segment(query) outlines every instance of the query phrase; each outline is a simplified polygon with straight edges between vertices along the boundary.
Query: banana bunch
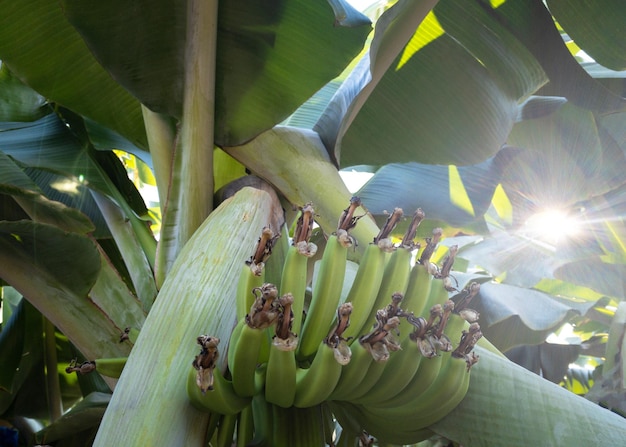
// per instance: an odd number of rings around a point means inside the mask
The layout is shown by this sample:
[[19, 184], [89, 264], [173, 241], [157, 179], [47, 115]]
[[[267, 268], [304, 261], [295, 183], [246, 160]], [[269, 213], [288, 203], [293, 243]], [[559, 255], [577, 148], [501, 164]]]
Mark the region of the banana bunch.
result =
[[[475, 282], [459, 292], [452, 284], [450, 274], [458, 247], [452, 247], [440, 268], [430, 260], [442, 236], [440, 228], [433, 231], [415, 264], [411, 266], [412, 254], [422, 248], [415, 241], [418, 226], [425, 216], [420, 208], [416, 211], [402, 240], [396, 246], [391, 239], [392, 231], [403, 216], [402, 209], [394, 208], [380, 232], [366, 248], [348, 294], [342, 297], [348, 250], [357, 243], [350, 233], [362, 216], [354, 215], [361, 201], [354, 197], [339, 219], [336, 232], [329, 236], [311, 285], [311, 299], [307, 302], [307, 264], [318, 248], [309, 241], [314, 224], [314, 209], [310, 203], [301, 208], [292, 243], [286, 255], [279, 287], [265, 281], [264, 265], [278, 236], [265, 228], [253, 255], [242, 271], [236, 302], [238, 319], [226, 349], [227, 367], [223, 370], [218, 367], [220, 339], [205, 334], [196, 339], [202, 350], [192, 363], [186, 388], [191, 402], [197, 408], [211, 413], [212, 429], [227, 444], [234, 439], [237, 445], [256, 443], [280, 445], [290, 438], [289, 430], [297, 430], [300, 444], [319, 445], [334, 443], [333, 428], [338, 421], [350, 433], [369, 433], [384, 443], [413, 444], [428, 436], [428, 426], [445, 416], [463, 399], [468, 388], [470, 367], [478, 360], [472, 349], [482, 334], [477, 322], [478, 314], [467, 307], [480, 288]], [[274, 419], [291, 419], [288, 427]]]

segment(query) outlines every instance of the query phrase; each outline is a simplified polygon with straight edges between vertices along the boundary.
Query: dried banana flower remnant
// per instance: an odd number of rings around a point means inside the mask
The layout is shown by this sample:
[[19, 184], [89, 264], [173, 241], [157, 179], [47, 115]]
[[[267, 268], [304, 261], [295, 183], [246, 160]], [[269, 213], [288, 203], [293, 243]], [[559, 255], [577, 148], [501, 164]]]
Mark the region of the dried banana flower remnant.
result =
[[361, 205], [361, 201], [359, 197], [353, 196], [350, 201], [350, 205], [342, 213], [338, 222], [337, 230], [336, 232], [338, 240], [342, 246], [348, 248], [356, 245], [356, 240], [348, 232], [355, 227], [358, 221], [364, 215], [356, 216], [354, 214], [357, 208]]
[[259, 287], [254, 289], [253, 292], [256, 297], [250, 311], [246, 316], [246, 323], [252, 328], [263, 329], [269, 327], [275, 323], [281, 311], [280, 305], [276, 302], [278, 291], [275, 285], [270, 283], [266, 283]]
[[88, 374], [96, 369], [96, 361], [86, 361], [80, 364], [77, 364], [77, 358], [71, 360], [68, 366], [65, 370], [66, 373], [70, 373], [75, 372], [82, 374]]
[[197, 355], [191, 365], [197, 370], [196, 379], [196, 383], [203, 394], [208, 390], [213, 390], [214, 377], [213, 372], [217, 364], [217, 360], [219, 355], [218, 346], [220, 342], [219, 338], [207, 335], [202, 335], [197, 338], [197, 342], [201, 347], [201, 352]]
[[[443, 230], [440, 228], [436, 228], [432, 230], [432, 237], [426, 238], [426, 246], [423, 251], [418, 261], [418, 263], [427, 267], [428, 267], [429, 271], [431, 270], [431, 266], [430, 259], [437, 247], [437, 246], [443, 235]], [[433, 271], [432, 274], [436, 274], [436, 271]]]
[[482, 332], [478, 323], [471, 323], [468, 331], [463, 330], [459, 346], [452, 352], [452, 356], [465, 359], [467, 364], [467, 370], [469, 371], [472, 366], [477, 362], [479, 357], [474, 353], [472, 351], [475, 345], [482, 336]]
[[247, 263], [250, 267], [251, 271], [257, 276], [260, 276], [265, 264], [271, 253], [276, 240], [280, 237], [280, 233], [274, 234], [270, 227], [264, 227], [260, 238], [259, 239], [255, 252]]
[[417, 229], [422, 221], [425, 217], [425, 214], [421, 208], [418, 208], [415, 212], [410, 223], [408, 228], [405, 233], [400, 245], [403, 248], [411, 250], [420, 248], [419, 244], [414, 242], [415, 236], [416, 238]]
[[378, 234], [374, 239], [374, 244], [378, 245], [380, 249], [386, 252], [392, 252], [395, 248], [391, 240], [391, 234], [394, 229], [400, 220], [403, 216], [403, 210], [400, 208], [395, 208], [393, 212], [389, 215], [385, 224]]
[[350, 362], [352, 353], [347, 341], [343, 336], [343, 332], [350, 326], [350, 318], [353, 308], [352, 303], [348, 302], [340, 305], [337, 310], [337, 322], [333, 327], [326, 338], [325, 343], [334, 350], [334, 356], [336, 361], [342, 365], [346, 365]]
[[292, 309], [294, 298], [291, 293], [287, 293], [277, 300], [280, 307], [279, 314], [277, 318], [275, 330], [275, 336], [273, 339], [273, 344], [278, 348], [285, 351], [291, 351], [296, 349], [297, 345], [297, 336], [291, 331], [294, 317]]

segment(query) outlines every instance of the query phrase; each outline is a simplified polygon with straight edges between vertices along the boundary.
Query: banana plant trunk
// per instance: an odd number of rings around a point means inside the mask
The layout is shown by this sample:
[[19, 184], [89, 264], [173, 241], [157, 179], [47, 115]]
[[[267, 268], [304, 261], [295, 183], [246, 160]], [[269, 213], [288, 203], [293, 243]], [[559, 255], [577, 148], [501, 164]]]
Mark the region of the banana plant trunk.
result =
[[96, 447], [149, 445], [176, 446], [206, 446], [205, 438], [209, 415], [193, 408], [189, 403], [186, 391], [186, 382], [191, 364], [198, 350], [195, 339], [200, 335], [208, 334], [218, 337], [226, 344], [235, 321], [235, 291], [242, 264], [250, 255], [250, 247], [254, 247], [263, 227], [269, 223], [276, 202], [268, 192], [246, 187], [221, 204], [200, 227], [184, 247], [172, 268], [143, 327], [118, 383], [94, 443]]

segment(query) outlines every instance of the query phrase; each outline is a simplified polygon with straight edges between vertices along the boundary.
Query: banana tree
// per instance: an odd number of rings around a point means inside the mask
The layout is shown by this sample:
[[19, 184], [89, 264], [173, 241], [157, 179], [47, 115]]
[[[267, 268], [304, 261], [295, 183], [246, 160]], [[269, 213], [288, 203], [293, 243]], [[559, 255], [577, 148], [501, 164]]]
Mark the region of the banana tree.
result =
[[[592, 273], [622, 270], [624, 233], [617, 218], [624, 160], [624, 100], [621, 96], [626, 42], [620, 30], [626, 11], [618, 0], [571, 10], [563, 1], [401, 1], [371, 9], [376, 24], [345, 2], [276, 1], [266, 5], [240, 0], [145, 3], [24, 0], [4, 3], [0, 29], [2, 241], [0, 276], [3, 280], [2, 375], [2, 413], [56, 421], [39, 433], [38, 441], [87, 446], [99, 424], [95, 445], [206, 445], [209, 434], [221, 445], [252, 440], [280, 445], [355, 444], [365, 428], [383, 442], [414, 443], [437, 434], [464, 445], [562, 445], [621, 444], [626, 438], [626, 422], [619, 416], [505, 360], [498, 350], [538, 344], [562, 324], [623, 299], [622, 281], [607, 291]], [[443, 394], [430, 395], [419, 430], [406, 430], [417, 422], [392, 406], [379, 420], [367, 405], [327, 395], [318, 403], [285, 408], [239, 391], [229, 402], [245, 401], [233, 411], [198, 410], [189, 400], [207, 400], [187, 389], [200, 335], [219, 341], [222, 355], [212, 357], [216, 387], [234, 372], [226, 349], [235, 323], [250, 306], [237, 306], [237, 284], [264, 225], [286, 236], [296, 219], [294, 211], [312, 201], [317, 223], [328, 236], [352, 197], [338, 173], [343, 167], [375, 172], [358, 194], [362, 204], [353, 216], [363, 216], [350, 231], [357, 247], [345, 253], [346, 290], [363, 282], [358, 275], [387, 216], [385, 210], [423, 208], [428, 219], [420, 226], [420, 237], [430, 237], [432, 228], [444, 227], [443, 246], [458, 247], [454, 290], [479, 281], [481, 324], [488, 340], [475, 348], [480, 357], [459, 406], [437, 413]], [[521, 238], [511, 233], [532, 209], [556, 199], [566, 206], [594, 210], [590, 240], [561, 256], [547, 256], [532, 244], [504, 259], [492, 259], [504, 246], [509, 248]], [[68, 371], [78, 371], [83, 399], [63, 418], [54, 390], [64, 390], [66, 403], [77, 399], [70, 386], [49, 373], [46, 412], [20, 412], [40, 357], [23, 356], [44, 340], [48, 371], [56, 369], [54, 340], [63, 346], [63, 358], [79, 356]], [[158, 191], [158, 204], [145, 203], [112, 149], [128, 152], [147, 163], [134, 172]], [[289, 254], [284, 237], [273, 248], [264, 275], [278, 285], [293, 278], [279, 274]], [[120, 380], [80, 375], [84, 368], [128, 356]], [[554, 18], [595, 61], [585, 70], [565, 44]], [[557, 295], [581, 296], [582, 291], [562, 292], [572, 285], [586, 286], [587, 303], [544, 304]], [[320, 356], [303, 353], [298, 367], [303, 370]], [[162, 216], [158, 240], [151, 229], [155, 214]], [[613, 362], [610, 369], [623, 376], [623, 364]], [[446, 254], [443, 248], [431, 258], [435, 264]], [[514, 303], [533, 299], [541, 306], [527, 306]], [[339, 302], [350, 294], [341, 290], [333, 295]], [[452, 238], [460, 230], [476, 239]], [[323, 275], [324, 257], [313, 275]], [[542, 260], [540, 267], [518, 259]], [[394, 230], [402, 235], [408, 219]], [[420, 395], [407, 393], [408, 405]], [[614, 342], [606, 352], [621, 352]], [[613, 333], [621, 333], [617, 317]]]

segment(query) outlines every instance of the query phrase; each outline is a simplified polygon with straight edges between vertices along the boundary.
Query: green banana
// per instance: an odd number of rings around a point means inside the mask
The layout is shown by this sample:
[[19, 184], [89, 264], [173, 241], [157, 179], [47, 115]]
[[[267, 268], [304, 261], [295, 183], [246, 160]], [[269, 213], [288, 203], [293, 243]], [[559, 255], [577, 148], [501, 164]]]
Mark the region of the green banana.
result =
[[[411, 274], [411, 262], [412, 252], [420, 246], [414, 242], [417, 229], [419, 225], [425, 216], [422, 210], [419, 207], [415, 212], [408, 228], [399, 246], [390, 256], [384, 270], [384, 275], [375, 301], [371, 309], [367, 321], [374, 321], [377, 310], [386, 306], [394, 293], [406, 294]], [[413, 310], [418, 315], [422, 310]], [[426, 291], [424, 296], [428, 296], [428, 291]]]
[[339, 302], [347, 263], [347, 249], [339, 239], [338, 235], [331, 235], [328, 240], [319, 267], [313, 290], [312, 299], [302, 329], [296, 358], [303, 360], [314, 355], [318, 346], [327, 334], [332, 323], [336, 308]]
[[425, 428], [443, 417], [459, 404], [467, 391], [469, 384], [469, 375], [465, 359], [451, 357], [436, 379], [424, 393], [403, 404], [392, 407], [381, 408], [371, 405], [367, 407], [370, 412], [376, 415], [378, 419], [392, 421], [418, 429]]
[[239, 413], [244, 408], [250, 404], [251, 399], [239, 396], [234, 389], [233, 382], [226, 379], [218, 367], [213, 369], [213, 384], [211, 389], [203, 393], [197, 383], [197, 370], [191, 369], [188, 376], [187, 385], [187, 393], [190, 401], [193, 406], [201, 411], [232, 415]]
[[416, 372], [423, 358], [416, 343], [408, 337], [402, 342], [401, 351], [391, 356], [377, 382], [369, 389], [359, 397], [355, 397], [352, 401], [356, 403], [365, 405], [374, 404], [385, 400], [394, 395], [400, 390], [404, 389], [412, 379]]
[[264, 283], [265, 275], [264, 270], [258, 271], [258, 274], [252, 271], [250, 265], [244, 263], [242, 269], [237, 287], [236, 298], [236, 313], [238, 321], [239, 320], [244, 318], [250, 310], [255, 300], [255, 296], [253, 291], [261, 287]]
[[253, 291], [261, 287], [264, 283], [265, 276], [264, 271], [265, 263], [271, 254], [274, 245], [280, 234], [275, 235], [270, 227], [264, 227], [257, 243], [255, 251], [248, 261], [243, 266], [237, 286], [237, 291], [236, 295], [237, 299], [236, 305], [237, 309], [237, 319], [243, 318], [249, 311], [254, 302], [255, 296]]
[[[358, 427], [359, 432], [363, 430], [374, 437], [378, 440], [378, 445], [412, 445], [431, 437], [435, 434], [429, 429], [416, 429], [411, 425], [401, 425], [396, 420], [391, 421], [386, 418], [381, 418], [373, 411], [368, 407], [351, 403], [349, 402], [341, 401], [339, 402], [331, 402], [331, 406], [342, 426]], [[355, 445], [354, 442], [348, 445]]]
[[431, 405], [428, 406], [424, 405], [420, 408], [420, 401], [412, 414], [416, 415], [409, 420], [417, 427], [427, 427], [441, 419], [449, 413], [462, 401], [466, 394], [469, 387], [470, 379], [470, 374], [467, 370], [467, 363], [462, 359], [456, 358], [452, 358], [446, 375], [439, 384], [439, 388], [433, 391], [433, 395], [425, 393], [422, 396], [425, 403], [432, 399]]
[[386, 306], [394, 293], [398, 293], [405, 294], [408, 285], [411, 272], [410, 259], [411, 261], [411, 251], [399, 246], [389, 257], [389, 259], [384, 268], [383, 278], [375, 300], [370, 310], [366, 321], [370, 323], [374, 321], [377, 310]]
[[348, 339], [358, 336], [362, 331], [368, 320], [370, 310], [374, 303], [383, 278], [385, 259], [385, 252], [378, 245], [373, 243], [368, 245], [363, 256], [352, 285], [346, 298], [346, 302], [352, 303], [353, 309], [350, 320], [350, 325], [345, 332], [345, 337]]
[[238, 414], [234, 414], [222, 415], [220, 419], [218, 425], [217, 430], [216, 447], [231, 447], [235, 432]]
[[125, 365], [128, 358], [126, 357], [121, 357], [119, 358], [103, 358], [95, 360], [96, 371], [101, 374], [105, 376], [115, 378], [119, 378]]
[[342, 369], [342, 364], [337, 361], [334, 347], [330, 346], [326, 341], [322, 341], [319, 346], [316, 354], [309, 368], [305, 369], [299, 368], [296, 375], [296, 390], [294, 403], [295, 407], [304, 408], [320, 404], [326, 400], [334, 389], [340, 377]]
[[238, 416], [236, 431], [236, 447], [246, 447], [252, 441], [254, 434], [254, 425], [252, 405], [248, 405], [242, 409]]
[[273, 405], [265, 401], [263, 393], [259, 393], [252, 398], [251, 408], [252, 408], [254, 427], [254, 437], [248, 446], [270, 446], [274, 445], [273, 440], [273, 435], [274, 431], [273, 426]]
[[228, 350], [234, 349], [233, 354], [229, 356], [229, 367], [233, 381], [234, 387], [238, 395], [244, 397], [249, 397], [254, 395], [256, 390], [255, 383], [255, 371], [257, 367], [260, 352], [262, 349], [262, 345], [268, 341], [266, 331], [262, 328], [255, 328], [251, 327], [247, 324], [243, 324], [238, 338], [233, 341], [231, 337], [231, 343]]
[[[434, 358], [424, 358], [420, 361], [419, 366], [410, 382], [403, 389], [397, 389], [395, 393], [389, 396], [377, 405], [384, 407], [400, 405], [402, 402], [409, 401], [421, 393], [436, 379], [442, 364], [442, 356], [433, 351]], [[428, 304], [432, 303], [431, 310], [437, 306], [441, 307], [447, 300], [448, 293], [443, 287], [442, 281], [433, 279], [427, 302]], [[435, 317], [431, 316], [428, 323], [423, 319], [426, 325], [434, 323]], [[415, 266], [420, 268], [419, 275], [425, 275], [424, 270], [421, 266]], [[412, 338], [414, 343], [420, 343], [420, 340]]]
[[[419, 264], [415, 264], [411, 270], [408, 286], [401, 304], [402, 309], [415, 315], [420, 315], [434, 303], [442, 298], [431, 294], [433, 287], [432, 277], [427, 268]], [[410, 334], [410, 325], [403, 325], [400, 329], [400, 342]]]
[[297, 338], [291, 331], [293, 319], [291, 307], [294, 300], [293, 296], [289, 292], [280, 298], [280, 304], [282, 307], [282, 312], [276, 327], [276, 334], [273, 339], [270, 349], [269, 357], [266, 368], [265, 387], [266, 401], [286, 408], [292, 406], [294, 401], [296, 388], [296, 368], [295, 350], [297, 346]]
[[369, 350], [364, 347], [359, 341], [351, 345], [352, 356], [350, 362], [341, 370], [341, 374], [336, 386], [329, 396], [330, 400], [349, 400], [349, 398], [360, 385], [366, 374], [369, 367], [374, 360]]
[[297, 223], [292, 245], [288, 249], [283, 268], [281, 283], [281, 294], [290, 293], [293, 295], [294, 299], [292, 306], [294, 317], [292, 330], [295, 334], [299, 334], [302, 324], [302, 320], [307, 282], [307, 269], [308, 259], [316, 254], [317, 250], [317, 246], [309, 241], [313, 226], [314, 209], [311, 204], [307, 204], [301, 209], [301, 213]]
[[276, 304], [277, 290], [273, 284], [267, 283], [254, 291], [258, 293], [249, 313], [245, 318], [245, 322], [239, 331], [234, 331], [233, 335], [238, 334], [237, 338], [231, 337], [229, 348], [229, 365], [235, 389], [240, 396], [247, 397], [255, 395], [255, 371], [259, 362], [260, 354], [269, 341], [266, 329], [274, 324], [280, 313], [280, 307]]

